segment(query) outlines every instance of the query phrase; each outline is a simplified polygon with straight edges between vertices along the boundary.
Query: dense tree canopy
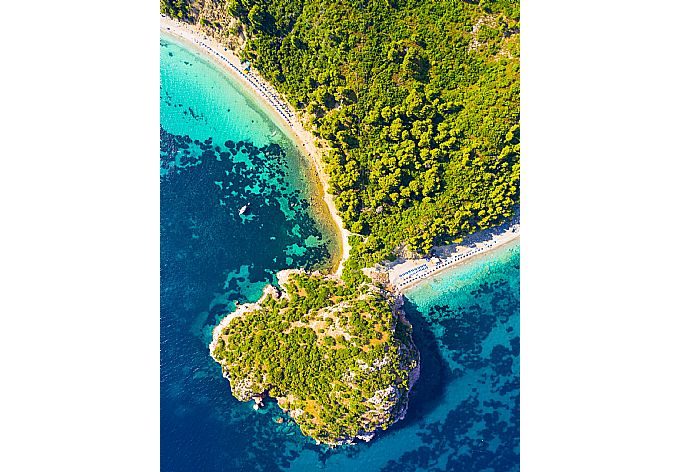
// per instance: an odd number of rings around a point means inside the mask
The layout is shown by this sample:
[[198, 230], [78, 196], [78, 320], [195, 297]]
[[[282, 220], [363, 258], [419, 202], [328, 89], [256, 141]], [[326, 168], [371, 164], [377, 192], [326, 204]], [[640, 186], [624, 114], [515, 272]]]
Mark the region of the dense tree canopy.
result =
[[278, 21], [263, 29], [251, 28], [253, 35], [244, 53], [294, 104], [313, 114], [316, 133], [327, 140], [332, 150], [326, 158], [338, 209], [350, 230], [368, 237], [356, 254], [371, 262], [389, 254], [399, 244], [408, 243], [411, 249], [426, 253], [433, 243], [495, 225], [510, 216], [519, 196], [519, 77], [518, 8], [515, 2], [482, 2], [478, 5], [453, 1], [347, 1], [241, 0], [247, 5], [258, 6]]
[[171, 17], [180, 19], [184, 19], [188, 16], [189, 10], [188, 3], [184, 0], [160, 0], [160, 11], [165, 14]]
[[[416, 363], [415, 353], [405, 347], [411, 344], [409, 327], [396, 321], [384, 297], [368, 290], [360, 268], [393, 256], [402, 246], [423, 254], [433, 246], [499, 224], [512, 216], [519, 201], [520, 164], [519, 89], [519, 5], [517, 0], [161, 0], [161, 12], [201, 23], [200, 12], [233, 16], [237, 22], [212, 17], [205, 25], [226, 39], [235, 34], [247, 39], [242, 54], [313, 124], [313, 132], [328, 144], [324, 157], [337, 209], [352, 235], [352, 248], [341, 283], [319, 277], [295, 276], [288, 288], [290, 298], [268, 299], [257, 311], [234, 321], [225, 329], [214, 353], [231, 381], [241, 379], [255, 391], [268, 390], [288, 410], [301, 412], [297, 420], [306, 434], [328, 442], [390, 423], [392, 416], [376, 420], [371, 410], [375, 394], [391, 384], [406, 392], [410, 367]], [[387, 355], [395, 357], [372, 376], [367, 368]]]
[[331, 444], [390, 426], [406, 406], [410, 380], [409, 373], [418, 363], [418, 354], [411, 340], [411, 326], [399, 320], [390, 300], [376, 287], [363, 285], [356, 290], [318, 275], [293, 274], [285, 287], [286, 295], [280, 298], [266, 297], [259, 308], [232, 320], [222, 331], [214, 351], [214, 358], [221, 363], [235, 394], [241, 401], [266, 392], [277, 399], [281, 407], [291, 412], [305, 434]]
[[250, 36], [242, 54], [298, 108], [306, 112], [314, 124], [314, 133], [326, 140], [330, 149], [325, 158], [336, 205], [348, 229], [359, 235], [349, 267], [369, 265], [388, 256], [403, 244], [423, 254], [434, 245], [495, 225], [511, 216], [519, 198], [519, 6], [516, 0], [479, 1], [423, 0], [229, 0], [225, 10], [238, 19]]

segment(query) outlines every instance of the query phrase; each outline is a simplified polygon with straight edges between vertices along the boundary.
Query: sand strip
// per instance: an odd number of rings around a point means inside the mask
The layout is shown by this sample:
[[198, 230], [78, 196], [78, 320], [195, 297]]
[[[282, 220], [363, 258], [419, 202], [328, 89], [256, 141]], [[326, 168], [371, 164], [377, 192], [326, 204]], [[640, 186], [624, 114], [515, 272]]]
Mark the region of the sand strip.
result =
[[332, 195], [328, 191], [328, 178], [322, 158], [322, 149], [317, 147], [315, 137], [303, 127], [295, 111], [287, 101], [281, 99], [279, 94], [271, 85], [255, 72], [244, 73], [242, 66], [242, 62], [230, 49], [223, 46], [212, 38], [199, 31], [196, 27], [161, 15], [160, 20], [160, 31], [179, 39], [204, 54], [230, 73], [249, 92], [276, 118], [276, 122], [296, 143], [309, 157], [320, 183], [321, 194], [338, 232], [339, 240], [340, 258], [336, 272], [337, 277], [341, 275], [344, 263], [349, 256], [350, 248], [348, 239], [350, 232], [345, 229], [341, 218], [337, 213]]
[[462, 242], [434, 248], [436, 256], [422, 259], [400, 259], [387, 267], [388, 278], [393, 288], [396, 292], [402, 293], [417, 285], [417, 284], [446, 270], [463, 264], [477, 256], [494, 250], [519, 238], [520, 234], [520, 223], [515, 223], [498, 232], [476, 233]]

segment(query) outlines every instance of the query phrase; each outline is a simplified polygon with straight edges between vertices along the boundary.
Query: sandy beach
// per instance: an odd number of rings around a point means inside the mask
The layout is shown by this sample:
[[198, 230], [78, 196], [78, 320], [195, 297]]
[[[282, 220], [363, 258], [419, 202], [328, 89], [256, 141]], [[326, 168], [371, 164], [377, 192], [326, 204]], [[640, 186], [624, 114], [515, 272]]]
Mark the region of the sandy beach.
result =
[[290, 136], [309, 158], [318, 177], [320, 185], [320, 192], [338, 232], [339, 240], [340, 258], [336, 272], [337, 276], [341, 276], [345, 260], [349, 257], [350, 248], [348, 239], [350, 232], [345, 229], [341, 219], [336, 210], [333, 197], [328, 191], [328, 177], [325, 170], [322, 158], [322, 151], [316, 144], [315, 137], [303, 127], [295, 111], [270, 84], [254, 71], [244, 72], [242, 65], [242, 61], [229, 49], [201, 32], [194, 26], [160, 15], [160, 31], [179, 39], [196, 50], [201, 52], [236, 78], [246, 91], [252, 94], [275, 119], [276, 123]]
[[487, 253], [518, 239], [520, 235], [520, 225], [519, 220], [498, 229], [475, 233], [461, 242], [434, 248], [434, 257], [415, 259], [402, 259], [394, 262], [386, 267], [389, 281], [395, 292], [403, 293], [421, 282], [439, 274], [446, 270], [466, 263], [478, 255]]

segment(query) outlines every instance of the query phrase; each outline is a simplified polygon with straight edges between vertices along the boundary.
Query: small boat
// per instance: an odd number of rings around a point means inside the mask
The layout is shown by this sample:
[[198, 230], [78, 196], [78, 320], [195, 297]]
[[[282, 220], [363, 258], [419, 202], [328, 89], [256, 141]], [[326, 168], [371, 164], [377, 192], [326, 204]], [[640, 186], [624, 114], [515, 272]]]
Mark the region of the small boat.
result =
[[243, 215], [247, 210], [249, 206], [249, 204], [247, 204], [245, 205], [239, 209], [238, 213], [239, 215]]

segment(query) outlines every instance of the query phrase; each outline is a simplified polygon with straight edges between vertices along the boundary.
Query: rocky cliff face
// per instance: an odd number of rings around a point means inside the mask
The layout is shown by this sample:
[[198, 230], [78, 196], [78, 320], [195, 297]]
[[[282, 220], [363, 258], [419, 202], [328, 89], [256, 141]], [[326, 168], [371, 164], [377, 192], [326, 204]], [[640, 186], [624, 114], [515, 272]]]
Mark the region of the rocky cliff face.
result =
[[410, 390], [419, 375], [419, 353], [411, 338], [412, 327], [405, 318], [400, 301], [384, 290], [370, 285], [349, 292], [337, 281], [324, 276], [293, 272], [280, 275], [281, 289], [267, 288], [260, 302], [240, 306], [215, 329], [213, 341], [210, 346], [212, 356], [223, 367], [223, 375], [229, 380], [233, 395], [243, 401], [271, 396], [277, 400], [279, 406], [291, 416], [305, 434], [320, 442], [334, 445], [372, 439], [377, 431], [387, 428], [404, 417], [408, 406]]

